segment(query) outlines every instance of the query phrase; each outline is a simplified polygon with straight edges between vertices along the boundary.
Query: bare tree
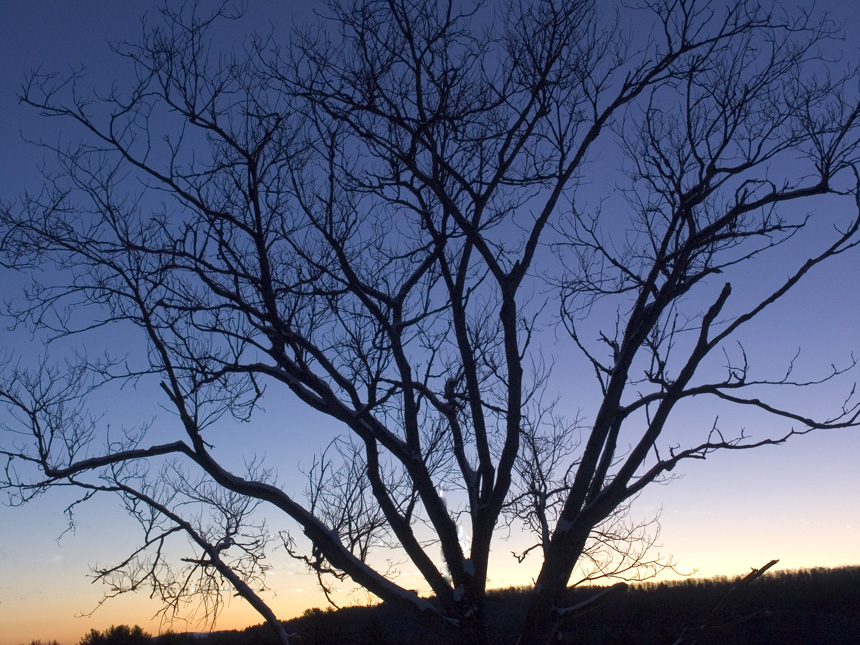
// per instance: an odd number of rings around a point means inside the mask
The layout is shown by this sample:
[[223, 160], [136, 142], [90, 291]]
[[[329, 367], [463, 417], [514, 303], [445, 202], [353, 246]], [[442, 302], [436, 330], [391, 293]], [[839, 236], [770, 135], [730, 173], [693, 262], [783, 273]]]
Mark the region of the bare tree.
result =
[[[643, 0], [616, 6], [585, 0], [474, 5], [364, 0], [330, 4], [320, 25], [296, 30], [288, 44], [257, 35], [236, 52], [214, 52], [209, 34], [233, 8], [207, 14], [200, 5], [168, 6], [138, 44], [117, 47], [133, 68], [135, 83], [97, 99], [81, 90], [80, 77], [34, 74], [21, 95], [22, 102], [78, 128], [81, 143], [54, 147], [58, 163], [44, 190], [3, 208], [2, 262], [25, 272], [43, 271], [10, 314], [52, 339], [91, 334], [111, 325], [134, 330], [146, 358], [75, 358], [65, 376], [47, 362], [29, 372], [9, 356], [0, 393], [12, 412], [3, 443], [6, 489], [26, 498], [58, 484], [119, 493], [145, 530], [140, 551], [100, 574], [122, 592], [150, 583], [173, 608], [195, 593], [220, 593], [224, 579], [261, 612], [286, 642], [287, 636], [257, 591], [269, 536], [259, 517], [286, 515], [311, 544], [309, 552], [287, 533], [282, 542], [321, 576], [348, 578], [385, 601], [453, 629], [476, 643], [487, 642], [484, 603], [491, 547], [503, 521], [534, 531], [543, 559], [519, 642], [548, 643], [566, 613], [562, 603], [572, 572], [600, 544], [629, 544], [638, 524], [617, 525], [630, 499], [687, 459], [775, 444], [815, 429], [855, 427], [859, 408], [851, 398], [828, 419], [813, 418], [766, 395], [775, 388], [817, 386], [843, 375], [853, 362], [801, 379], [793, 372], [759, 376], [734, 340], [818, 266], [860, 243], [856, 73], [833, 74], [821, 48], [836, 32], [826, 17], [781, 12], [753, 1]], [[294, 494], [257, 460], [240, 472], [222, 462], [211, 432], [215, 423], [256, 422], [259, 404], [283, 391], [340, 425], [343, 435], [312, 463], [306, 495]], [[146, 428], [111, 436], [85, 404], [93, 389], [115, 381], [156, 382], [177, 436], [154, 442]], [[782, 435], [729, 434], [708, 420], [679, 446], [664, 433], [679, 403], [696, 398], [763, 412], [786, 424]], [[787, 206], [829, 194], [848, 214], [821, 249], [810, 241], [785, 278], [761, 271], [787, 242], [803, 241], [817, 219]], [[434, 597], [421, 598], [372, 560], [378, 550], [396, 551], [422, 574]], [[597, 151], [617, 162], [613, 200], [602, 209], [587, 186]], [[596, 375], [596, 389], [553, 379], [554, 360], [581, 361]], [[171, 570], [161, 546], [173, 534], [186, 534], [196, 553]], [[733, 297], [730, 279], [744, 280], [752, 270], [761, 286], [756, 302]], [[571, 400], [581, 416], [567, 422], [552, 398]], [[621, 548], [622, 561], [643, 564], [645, 555]], [[457, 491], [463, 503], [446, 504], [443, 490]]]

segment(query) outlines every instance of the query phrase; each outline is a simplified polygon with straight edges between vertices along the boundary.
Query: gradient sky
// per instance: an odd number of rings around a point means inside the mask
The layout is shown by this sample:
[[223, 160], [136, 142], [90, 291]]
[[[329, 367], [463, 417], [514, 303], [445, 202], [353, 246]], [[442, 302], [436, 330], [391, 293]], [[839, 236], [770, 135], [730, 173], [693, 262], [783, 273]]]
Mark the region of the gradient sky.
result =
[[[738, 574], [778, 557], [782, 568], [860, 564], [860, 430], [802, 436], [788, 445], [749, 452], [716, 455], [705, 462], [687, 462], [675, 470], [681, 480], [648, 489], [635, 503], [634, 512], [646, 519], [662, 509], [661, 553], [672, 555], [680, 570], [699, 570], [697, 575]], [[112, 624], [138, 624], [155, 633], [159, 625], [151, 620], [159, 605], [142, 594], [110, 601], [89, 617], [76, 617], [94, 610], [102, 592], [87, 576], [91, 564], [106, 563], [126, 554], [138, 535], [112, 499], [97, 500], [79, 510], [76, 532], [57, 540], [67, 525], [61, 510], [72, 500], [67, 491], [53, 491], [23, 508], [0, 507], [0, 645], [15, 645], [39, 638], [74, 643], [90, 628], [103, 629]], [[139, 31], [138, 17], [156, 3], [139, 0], [70, 2], [66, 0], [0, 1], [0, 198], [9, 199], [25, 188], [37, 189], [40, 182], [37, 167], [44, 151], [25, 144], [21, 138], [56, 137], [55, 123], [39, 119], [33, 110], [18, 105], [15, 96], [26, 73], [40, 64], [47, 70], [62, 70], [81, 62], [92, 70], [92, 79], [103, 86], [125, 69], [108, 48], [108, 40], [136, 39]], [[759, 360], [781, 366], [801, 346], [800, 367], [812, 370], [843, 362], [852, 350], [860, 356], [860, 302], [860, 252], [838, 258], [771, 313], [770, 318], [748, 334], [746, 342], [757, 348]], [[276, 613], [285, 618], [325, 603], [310, 577], [282, 555], [274, 558], [270, 594]], [[508, 556], [509, 546], [500, 541], [492, 585], [526, 583], [535, 572], [529, 561], [519, 566]], [[288, 26], [292, 14], [308, 9], [295, 3], [251, 0], [248, 21], [263, 25], [268, 18]], [[234, 600], [217, 627], [234, 628], [262, 622], [241, 600]], [[846, 20], [848, 33], [860, 33], [860, 12], [853, 1], [847, 14], [837, 0], [816, 3]], [[819, 392], [806, 402], [808, 412], [824, 411], [848, 391], [843, 381], [838, 390]], [[297, 430], [315, 425], [315, 419], [300, 410], [287, 410]], [[691, 410], [681, 413], [675, 426], [710, 424]], [[0, 297], [13, 297], [19, 282], [3, 273]], [[0, 342], [26, 351], [26, 336], [7, 334]], [[723, 418], [724, 427], [754, 425], [757, 420]], [[856, 57], [856, 39], [844, 45], [846, 57]], [[252, 439], [265, 449], [267, 431]], [[273, 410], [270, 419], [285, 411]]]

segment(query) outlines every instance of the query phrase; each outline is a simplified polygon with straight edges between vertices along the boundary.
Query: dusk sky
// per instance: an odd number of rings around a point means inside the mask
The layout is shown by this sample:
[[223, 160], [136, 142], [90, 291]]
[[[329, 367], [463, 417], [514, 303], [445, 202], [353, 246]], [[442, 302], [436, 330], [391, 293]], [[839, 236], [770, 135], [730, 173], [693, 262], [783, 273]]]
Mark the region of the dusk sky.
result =
[[[668, 485], [651, 486], [634, 502], [633, 513], [646, 519], [660, 513], [660, 553], [671, 556], [680, 571], [704, 577], [741, 574], [777, 558], [781, 569], [860, 564], [860, 429], [808, 434], [779, 447], [710, 456], [706, 461], [683, 462]], [[62, 511], [74, 498], [68, 490], [52, 490], [22, 508], [0, 507], [0, 645], [18, 645], [34, 639], [53, 639], [71, 645], [91, 628], [103, 629], [113, 624], [137, 624], [157, 634], [159, 605], [144, 592], [108, 601], [94, 612], [104, 590], [89, 579], [90, 566], [114, 561], [130, 552], [139, 533], [115, 500], [105, 497], [81, 506], [75, 530], [60, 537], [67, 525]], [[39, 163], [50, 154], [23, 139], [57, 140], [57, 120], [45, 120], [15, 99], [23, 80], [31, 69], [65, 70], [82, 62], [91, 72], [91, 83], [106, 88], [115, 78], [121, 85], [126, 63], [110, 52], [109, 41], [138, 39], [141, 14], [157, 5], [144, 0], [30, 0], [0, 0], [0, 201], [10, 201], [25, 190], [39, 191]], [[826, 371], [830, 364], [846, 365], [852, 352], [860, 358], [860, 248], [823, 266], [743, 337], [756, 359], [780, 374], [799, 348], [798, 367], [816, 375]], [[311, 576], [282, 552], [273, 553], [268, 596], [281, 619], [326, 603]], [[264, 452], [279, 420], [288, 418], [298, 436], [280, 473], [288, 478], [298, 464], [311, 458], [301, 450], [318, 430], [319, 419], [287, 402], [279, 409], [269, 408], [256, 433], [243, 439]], [[517, 536], [509, 543], [498, 541], [490, 586], [527, 584], [537, 570], [536, 558], [519, 565], [509, 555]], [[306, 3], [250, 0], [248, 17], [237, 27], [245, 32], [272, 19], [284, 31], [295, 13], [307, 13]], [[852, 376], [813, 393], [791, 391], [806, 413], [822, 416], [840, 404], [859, 375], [855, 368]], [[261, 623], [262, 619], [239, 598], [234, 598], [216, 626], [221, 630]], [[829, 0], [815, 3], [846, 22], [847, 33], [860, 34], [860, 3]], [[115, 393], [127, 419], [159, 414], [129, 392]], [[28, 334], [0, 332], [0, 345], [31, 356], [40, 350], [28, 346]], [[673, 427], [682, 432], [685, 424], [698, 429], [711, 423], [693, 407], [681, 409]], [[0, 298], [17, 298], [24, 281], [0, 268]], [[721, 419], [723, 428], [749, 428], [775, 421], [728, 414]], [[846, 60], [860, 57], [856, 36], [842, 43]], [[826, 209], [835, 202], [820, 201], [813, 208]]]

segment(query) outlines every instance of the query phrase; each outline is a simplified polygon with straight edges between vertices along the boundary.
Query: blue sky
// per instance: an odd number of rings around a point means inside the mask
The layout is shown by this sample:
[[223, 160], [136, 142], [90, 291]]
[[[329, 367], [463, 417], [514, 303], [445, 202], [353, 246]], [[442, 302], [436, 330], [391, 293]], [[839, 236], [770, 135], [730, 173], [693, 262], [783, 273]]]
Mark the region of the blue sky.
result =
[[[700, 575], [737, 574], [777, 557], [784, 568], [860, 563], [860, 431], [802, 436], [788, 445], [738, 454], [717, 455], [704, 462], [686, 463], [676, 471], [681, 480], [646, 490], [633, 507], [645, 517], [661, 511], [663, 553], [671, 554], [681, 570], [698, 569]], [[101, 590], [87, 579], [88, 565], [122, 555], [135, 538], [130, 522], [109, 498], [80, 510], [77, 532], [56, 540], [66, 527], [62, 511], [70, 499], [62, 492], [51, 492], [24, 508], [0, 508], [0, 645], [14, 645], [36, 638], [75, 642], [89, 628], [119, 623], [136, 624], [157, 632], [150, 619], [158, 607], [142, 595], [110, 602], [90, 618], [74, 618], [95, 608]], [[39, 189], [38, 165], [44, 153], [21, 139], [57, 138], [56, 122], [42, 120], [30, 109], [18, 105], [14, 95], [27, 72], [37, 66], [58, 71], [84, 62], [92, 71], [91, 79], [102, 86], [122, 73], [125, 65], [110, 53], [107, 40], [135, 39], [139, 30], [139, 15], [156, 4], [140, 0], [75, 2], [38, 0], [23, 2], [0, 0], [0, 124], [0, 194], [5, 200], [25, 189]], [[860, 268], [858, 252], [839, 258], [772, 311], [769, 318], [748, 332], [746, 341], [762, 362], [780, 366], [801, 346], [800, 366], [808, 370], [824, 369], [832, 362], [843, 362], [852, 349], [860, 357], [860, 291], [856, 286]], [[292, 562], [278, 560], [272, 585], [277, 595], [276, 612], [284, 617], [324, 602], [312, 583]], [[289, 24], [291, 14], [308, 10], [295, 2], [252, 2], [249, 19], [263, 24], [272, 15], [282, 24]], [[236, 601], [220, 624], [225, 628], [260, 622], [259, 618]], [[848, 391], [842, 383], [841, 389], [816, 393], [806, 404], [814, 411], [831, 407]], [[851, 34], [860, 31], [857, 2], [847, 10], [834, 0], [817, 4], [845, 16]], [[527, 581], [534, 571], [526, 567], [505, 566], [496, 581], [501, 585]], [[291, 410], [270, 410], [270, 418], [290, 414], [298, 436], [316, 424], [313, 418]], [[676, 430], [710, 424], [691, 410], [677, 419]], [[0, 296], [13, 298], [21, 283], [4, 273]], [[27, 335], [7, 334], [2, 342], [26, 351]], [[751, 426], [768, 421], [729, 418], [722, 423]], [[857, 56], [855, 40], [843, 44], [846, 57]], [[263, 430], [257, 439], [264, 450], [269, 430]], [[781, 271], [781, 267], [767, 266], [762, 271]]]

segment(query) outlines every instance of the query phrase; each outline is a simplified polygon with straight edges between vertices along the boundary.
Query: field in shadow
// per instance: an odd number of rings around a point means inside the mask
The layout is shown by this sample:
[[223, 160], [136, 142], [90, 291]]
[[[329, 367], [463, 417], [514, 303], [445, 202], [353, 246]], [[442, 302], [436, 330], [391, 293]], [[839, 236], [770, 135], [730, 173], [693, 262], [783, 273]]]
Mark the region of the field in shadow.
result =
[[[612, 595], [566, 627], [559, 642], [574, 644], [672, 645], [682, 635], [701, 644], [716, 644], [857, 643], [860, 632], [860, 566], [836, 568], [770, 572], [729, 594], [734, 581], [725, 577], [632, 585], [625, 591]], [[335, 610], [313, 609], [285, 623], [288, 632], [300, 637], [294, 640], [301, 645], [333, 644], [434, 645], [453, 642], [450, 635], [434, 633], [425, 626], [407, 619], [385, 604], [368, 607], [354, 607]], [[525, 609], [528, 589], [514, 588], [492, 591], [487, 606], [493, 644], [512, 645], [516, 642], [516, 631]], [[241, 645], [275, 643], [267, 627], [262, 624], [242, 631], [215, 632], [202, 639], [180, 634], [167, 634], [157, 638], [158, 645]], [[570, 604], [581, 602], [601, 590], [596, 587], [570, 590]]]

